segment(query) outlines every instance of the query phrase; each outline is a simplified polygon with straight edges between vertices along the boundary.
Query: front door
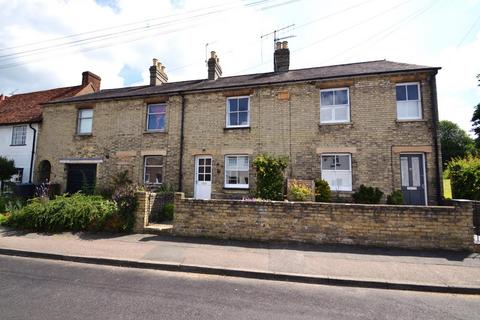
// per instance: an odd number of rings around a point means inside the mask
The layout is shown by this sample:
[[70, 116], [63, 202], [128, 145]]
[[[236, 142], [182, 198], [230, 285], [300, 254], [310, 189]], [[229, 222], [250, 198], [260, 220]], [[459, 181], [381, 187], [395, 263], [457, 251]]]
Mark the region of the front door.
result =
[[405, 204], [416, 205], [426, 205], [426, 189], [424, 163], [424, 154], [400, 154], [401, 174], [401, 182], [403, 195]]
[[96, 164], [68, 164], [67, 167], [68, 172], [67, 175], [67, 185], [66, 192], [72, 194], [81, 191], [88, 194], [93, 193], [95, 185], [96, 175]]
[[207, 200], [211, 199], [211, 193], [212, 171], [212, 156], [197, 156], [195, 162], [195, 199], [202, 199]]

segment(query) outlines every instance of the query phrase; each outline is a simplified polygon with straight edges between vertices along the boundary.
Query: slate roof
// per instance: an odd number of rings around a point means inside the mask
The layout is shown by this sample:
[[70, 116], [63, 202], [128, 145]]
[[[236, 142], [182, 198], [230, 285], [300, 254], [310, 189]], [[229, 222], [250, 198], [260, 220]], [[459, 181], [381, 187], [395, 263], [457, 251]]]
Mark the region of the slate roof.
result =
[[15, 124], [35, 122], [41, 121], [42, 117], [42, 113], [41, 104], [54, 99], [64, 98], [74, 96], [84, 87], [80, 85], [79, 86], [65, 87], [35, 92], [13, 95], [5, 98], [5, 100], [0, 100], [0, 125]]
[[204, 79], [165, 83], [157, 86], [152, 86], [148, 85], [101, 90], [95, 93], [74, 97], [52, 101], [46, 104], [66, 103], [71, 102], [81, 102], [150, 96], [183, 92], [190, 92], [243, 87], [250, 87], [273, 84], [289, 83], [293, 82], [317, 80], [366, 75], [412, 71], [434, 71], [441, 68], [395, 62], [383, 60], [364, 62], [320, 67], [291, 70], [287, 72], [271, 72], [217, 78], [217, 80], [210, 80]]

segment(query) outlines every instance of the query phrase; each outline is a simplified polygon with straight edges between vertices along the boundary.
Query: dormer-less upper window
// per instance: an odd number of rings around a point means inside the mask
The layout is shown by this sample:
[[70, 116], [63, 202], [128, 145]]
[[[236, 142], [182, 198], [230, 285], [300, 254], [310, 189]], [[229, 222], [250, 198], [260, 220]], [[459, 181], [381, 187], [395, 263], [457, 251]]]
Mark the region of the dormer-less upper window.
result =
[[25, 145], [26, 143], [26, 137], [27, 127], [26, 125], [23, 125], [19, 126], [13, 126], [12, 132], [12, 136], [11, 145], [14, 146], [18, 146]]
[[397, 114], [397, 120], [417, 120], [422, 118], [421, 102], [420, 95], [420, 88], [419, 83], [405, 83], [401, 84], [397, 84], [396, 87]]
[[350, 121], [349, 88], [337, 88], [335, 89], [328, 89], [320, 91], [320, 123], [342, 123]]
[[77, 134], [81, 134], [79, 135], [85, 134], [87, 135], [92, 133], [93, 119], [93, 109], [79, 109], [78, 112], [78, 119]]
[[166, 110], [166, 106], [165, 102], [160, 104], [152, 104], [148, 105], [147, 110], [147, 131], [163, 131], [165, 130]]
[[248, 96], [244, 96], [242, 97], [231, 97], [227, 98], [226, 123], [226, 128], [245, 127], [249, 127], [250, 113], [249, 115], [250, 100]]

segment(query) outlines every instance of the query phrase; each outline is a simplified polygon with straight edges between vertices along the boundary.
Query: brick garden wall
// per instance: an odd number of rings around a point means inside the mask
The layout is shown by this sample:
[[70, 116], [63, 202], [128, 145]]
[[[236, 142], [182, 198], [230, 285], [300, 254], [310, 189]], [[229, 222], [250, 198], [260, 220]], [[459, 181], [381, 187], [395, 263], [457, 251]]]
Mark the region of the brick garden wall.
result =
[[177, 235], [265, 241], [293, 241], [320, 244], [343, 244], [424, 249], [472, 250], [473, 244], [472, 203], [455, 201], [453, 206], [438, 207], [400, 206], [297, 202], [252, 202], [232, 200], [203, 200], [185, 199], [183, 193], [176, 193], [175, 198], [175, 212], [173, 233]]

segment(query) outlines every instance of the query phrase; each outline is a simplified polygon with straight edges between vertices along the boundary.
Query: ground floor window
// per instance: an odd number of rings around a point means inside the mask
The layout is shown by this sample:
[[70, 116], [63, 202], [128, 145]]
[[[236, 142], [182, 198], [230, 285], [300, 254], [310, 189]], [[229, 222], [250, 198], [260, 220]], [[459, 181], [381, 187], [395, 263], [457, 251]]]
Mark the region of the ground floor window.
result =
[[24, 169], [22, 168], [16, 168], [16, 173], [11, 177], [11, 181], [15, 183], [22, 183], [23, 177], [23, 173]]
[[144, 160], [144, 184], [159, 184], [163, 183], [164, 160], [162, 156], [146, 156]]
[[351, 154], [325, 154], [321, 156], [321, 171], [322, 179], [328, 182], [328, 183], [332, 191], [352, 191], [352, 182], [351, 159]]
[[225, 188], [249, 188], [249, 160], [248, 156], [244, 155], [226, 155], [225, 158]]

